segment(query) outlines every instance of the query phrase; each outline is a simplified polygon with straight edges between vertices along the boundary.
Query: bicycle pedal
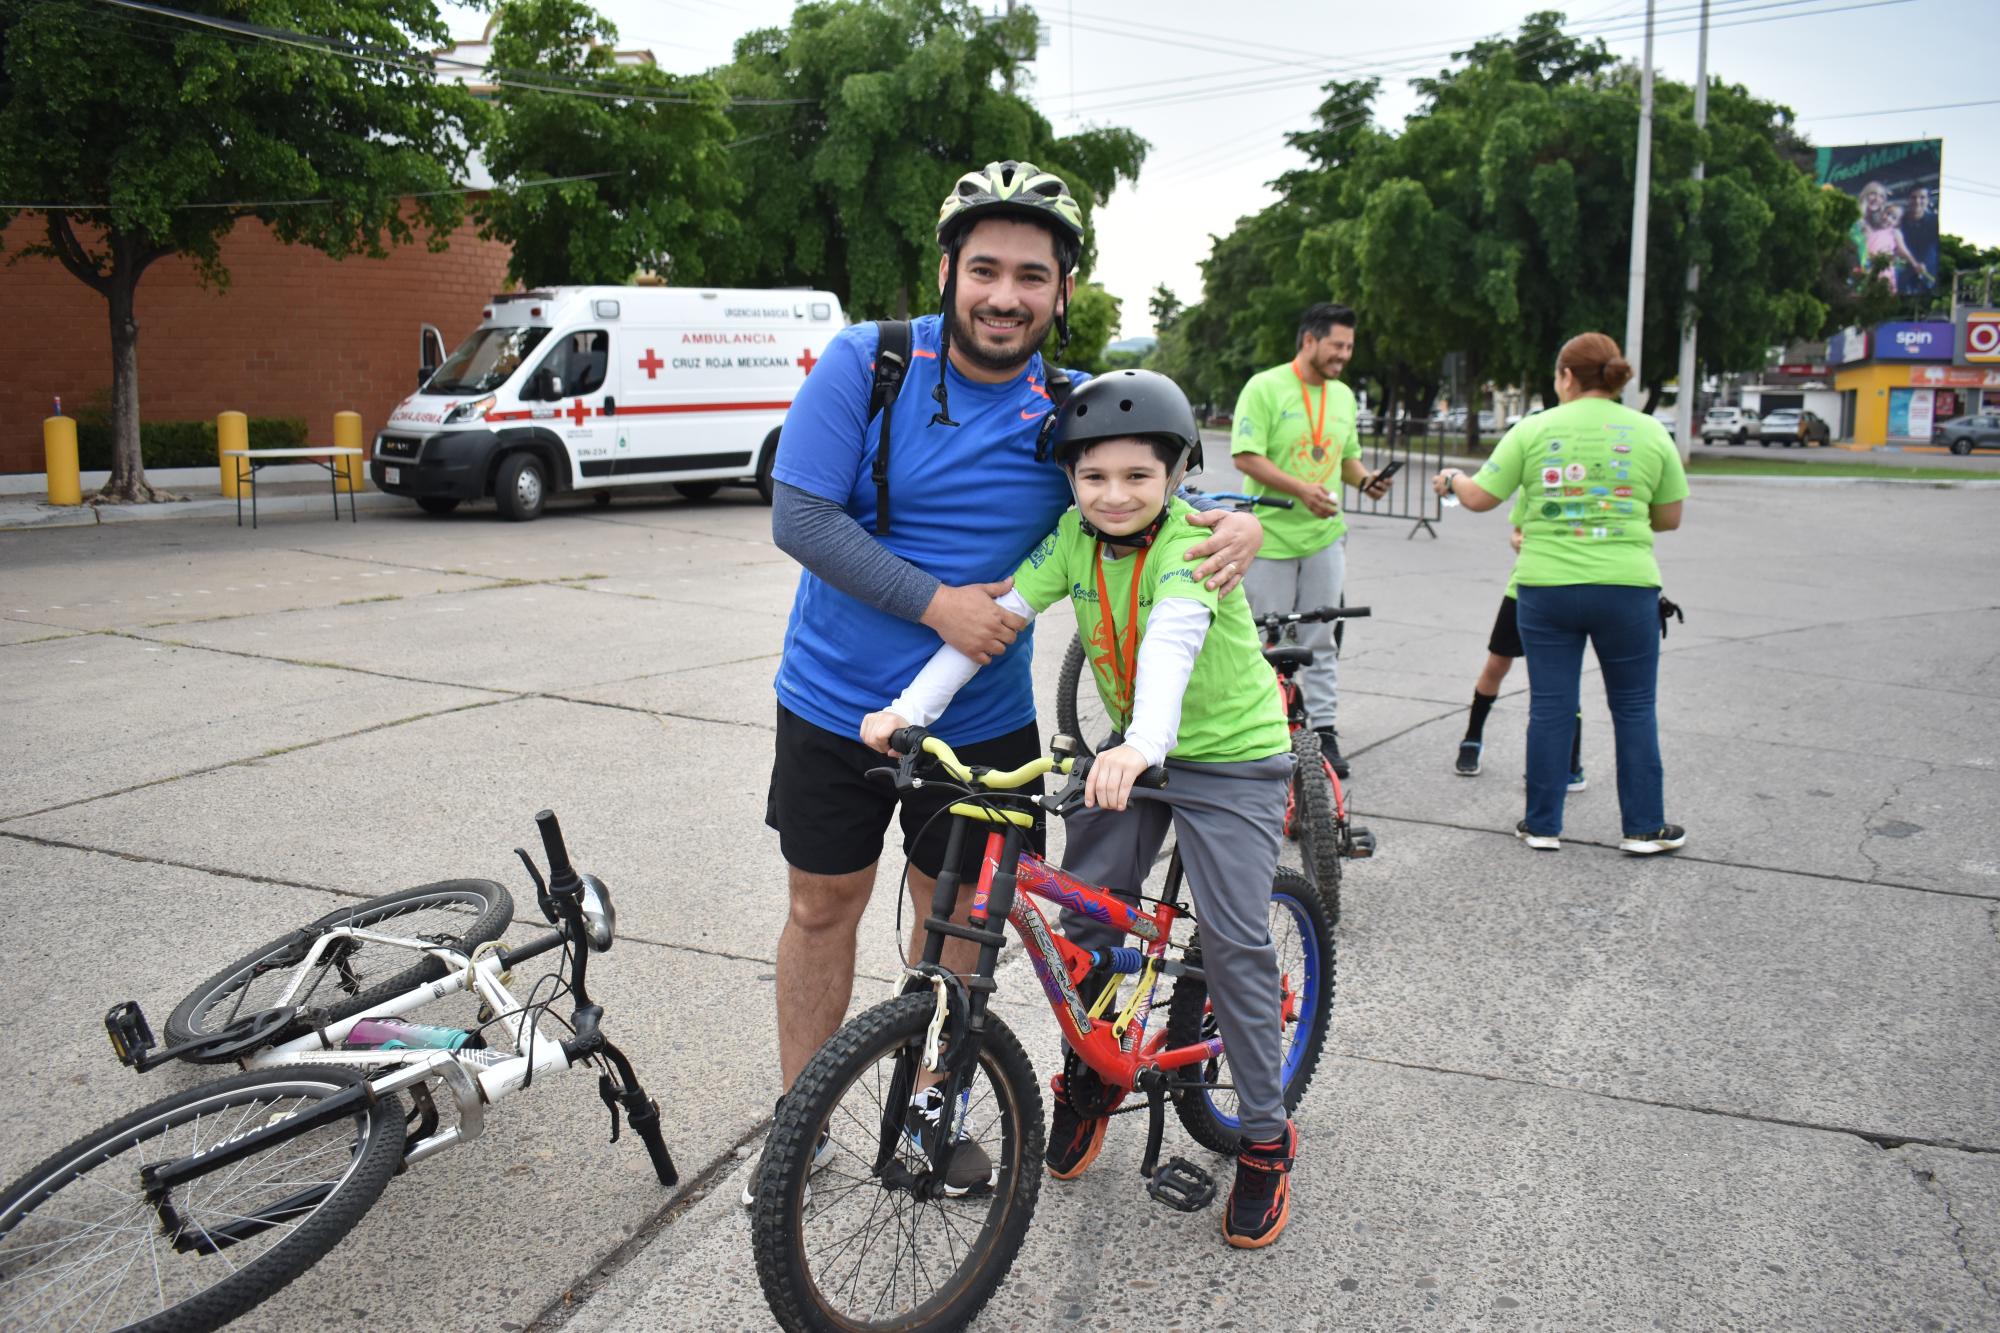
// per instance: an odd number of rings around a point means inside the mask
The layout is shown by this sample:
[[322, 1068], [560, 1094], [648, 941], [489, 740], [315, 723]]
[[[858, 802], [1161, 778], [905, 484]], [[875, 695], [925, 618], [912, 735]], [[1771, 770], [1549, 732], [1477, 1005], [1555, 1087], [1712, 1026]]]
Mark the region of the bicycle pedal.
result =
[[1357, 827], [1350, 830], [1348, 843], [1343, 855], [1356, 859], [1365, 859], [1373, 856], [1377, 849], [1377, 841], [1371, 830]]
[[1148, 1182], [1147, 1191], [1152, 1198], [1179, 1211], [1190, 1213], [1200, 1211], [1214, 1200], [1217, 1190], [1216, 1181], [1210, 1173], [1186, 1159], [1175, 1156], [1157, 1170]]
[[105, 1028], [114, 1051], [122, 1065], [141, 1067], [145, 1054], [155, 1046], [154, 1035], [137, 1001], [126, 1001], [112, 1007], [105, 1017]]

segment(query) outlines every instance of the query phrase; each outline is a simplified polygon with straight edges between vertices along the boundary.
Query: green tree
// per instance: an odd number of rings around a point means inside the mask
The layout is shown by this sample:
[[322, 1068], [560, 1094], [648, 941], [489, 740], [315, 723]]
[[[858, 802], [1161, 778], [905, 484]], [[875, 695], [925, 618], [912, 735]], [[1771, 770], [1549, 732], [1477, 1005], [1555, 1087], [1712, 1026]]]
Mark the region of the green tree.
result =
[[[1088, 213], [1122, 180], [1134, 179], [1146, 153], [1145, 141], [1125, 129], [1094, 129], [1061, 139], [1027, 99], [1013, 91], [1035, 49], [1036, 19], [1026, 8], [988, 19], [968, 0], [822, 0], [797, 6], [788, 28], [760, 30], [738, 40], [734, 62], [716, 73], [732, 96], [797, 104], [739, 108], [733, 115], [742, 136], [733, 157], [746, 189], [739, 238], [711, 244], [706, 266], [715, 278], [750, 285], [814, 285], [833, 290], [855, 315], [901, 317], [937, 307], [935, 224], [939, 204], [961, 173], [1000, 158], [1029, 160], [1064, 177]], [[1087, 246], [1082, 270], [1087, 275], [1093, 251]]]
[[0, 0], [0, 58], [11, 93], [0, 106], [0, 199], [43, 203], [44, 238], [18, 255], [50, 257], [107, 301], [112, 347], [114, 451], [105, 499], [150, 500], [139, 448], [137, 284], [149, 266], [170, 255], [186, 256], [205, 285], [227, 287], [220, 243], [241, 218], [256, 218], [287, 243], [307, 244], [335, 257], [381, 254], [425, 228], [431, 248], [441, 249], [462, 215], [462, 202], [447, 191], [460, 179], [477, 105], [463, 88], [435, 83], [424, 50], [449, 40], [432, 0], [320, 0], [307, 11], [271, 0], [187, 0], [187, 8], [235, 21], [291, 29], [306, 21], [310, 37], [283, 41], [152, 19], [78, 0]]
[[[1061, 361], [1064, 366], [1095, 374], [1110, 368], [1106, 358], [1106, 346], [1118, 334], [1122, 305], [1119, 299], [1095, 282], [1079, 282], [1069, 308], [1070, 340]], [[1051, 331], [1049, 345], [1042, 348], [1045, 359], [1052, 361], [1056, 359], [1055, 334]]]
[[675, 77], [650, 64], [618, 65], [613, 55], [616, 28], [580, 0], [505, 0], [498, 6], [489, 71], [505, 71], [511, 83], [543, 83], [611, 96], [584, 96], [501, 85], [485, 157], [496, 180], [505, 183], [612, 172], [612, 176], [489, 195], [474, 205], [483, 235], [512, 245], [509, 275], [527, 285], [625, 283], [647, 268], [677, 283], [699, 283], [707, 277], [703, 258], [737, 232], [733, 206], [742, 191], [726, 149], [735, 132], [725, 112], [729, 97], [712, 79]]
[[1156, 333], [1162, 333], [1175, 322], [1184, 308], [1180, 298], [1162, 282], [1157, 285], [1148, 302], [1148, 309], [1154, 323]]

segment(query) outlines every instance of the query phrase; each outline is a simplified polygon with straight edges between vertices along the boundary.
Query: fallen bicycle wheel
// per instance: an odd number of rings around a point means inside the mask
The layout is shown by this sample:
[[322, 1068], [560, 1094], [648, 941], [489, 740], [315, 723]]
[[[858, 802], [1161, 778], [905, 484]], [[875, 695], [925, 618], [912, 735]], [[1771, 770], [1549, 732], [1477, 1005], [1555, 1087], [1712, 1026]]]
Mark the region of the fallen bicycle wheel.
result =
[[[784, 1100], [764, 1150], [752, 1220], [752, 1242], [762, 1286], [779, 1325], [787, 1330], [958, 1329], [972, 1319], [1003, 1281], [1024, 1239], [1040, 1188], [1044, 1135], [1041, 1096], [1028, 1058], [1011, 1031], [991, 1013], [961, 1124], [993, 1165], [992, 1177], [957, 1197], [923, 1191], [928, 1159], [901, 1131], [915, 1052], [920, 1051], [935, 1007], [929, 991], [899, 997], [856, 1017], [819, 1050]], [[887, 1161], [882, 1160], [885, 1122], [890, 1126]]]
[[150, 1196], [140, 1169], [210, 1153], [253, 1131], [304, 1113], [317, 1103], [366, 1081], [359, 1072], [339, 1067], [279, 1067], [241, 1074], [162, 1099], [80, 1140], [43, 1162], [0, 1197], [0, 1327], [65, 1333], [137, 1328], [160, 1333], [216, 1329], [273, 1295], [327, 1253], [363, 1216], [401, 1164], [406, 1130], [400, 1098], [356, 1103], [354, 1111]]

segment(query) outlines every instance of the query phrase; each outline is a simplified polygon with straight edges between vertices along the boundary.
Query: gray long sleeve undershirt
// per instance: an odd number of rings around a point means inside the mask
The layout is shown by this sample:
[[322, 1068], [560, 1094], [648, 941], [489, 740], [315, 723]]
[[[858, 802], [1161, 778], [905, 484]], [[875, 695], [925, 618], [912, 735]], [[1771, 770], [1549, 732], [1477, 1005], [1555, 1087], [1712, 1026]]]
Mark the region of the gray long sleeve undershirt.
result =
[[[781, 481], [775, 483], [772, 528], [775, 543], [810, 572], [839, 590], [872, 607], [911, 622], [920, 622], [942, 581], [888, 550], [838, 503]], [[1199, 511], [1224, 507], [1219, 502], [1182, 490], [1179, 495]]]

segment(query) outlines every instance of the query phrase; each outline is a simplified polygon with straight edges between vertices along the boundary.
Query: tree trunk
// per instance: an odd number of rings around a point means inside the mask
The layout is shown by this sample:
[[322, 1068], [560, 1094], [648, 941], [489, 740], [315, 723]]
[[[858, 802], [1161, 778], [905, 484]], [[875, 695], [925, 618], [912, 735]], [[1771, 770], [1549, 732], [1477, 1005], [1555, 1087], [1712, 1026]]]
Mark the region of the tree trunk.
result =
[[99, 500], [121, 503], [147, 502], [159, 497], [146, 480], [140, 444], [140, 421], [138, 375], [138, 328], [134, 314], [137, 275], [120, 263], [111, 275], [106, 292], [109, 313], [112, 356], [113, 440], [110, 476], [98, 495]]
[[1652, 415], [1658, 403], [1662, 389], [1661, 383], [1654, 383], [1647, 387], [1647, 395], [1641, 411], [1647, 415]]

